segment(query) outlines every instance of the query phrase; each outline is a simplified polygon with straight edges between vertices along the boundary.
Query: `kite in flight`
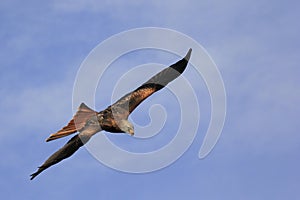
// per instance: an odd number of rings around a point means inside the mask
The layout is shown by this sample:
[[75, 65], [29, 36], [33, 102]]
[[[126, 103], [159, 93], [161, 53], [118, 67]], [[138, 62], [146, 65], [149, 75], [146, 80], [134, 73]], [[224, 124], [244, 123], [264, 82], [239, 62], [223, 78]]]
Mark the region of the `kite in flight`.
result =
[[185, 57], [174, 64], [168, 67], [152, 77], [146, 82], [132, 92], [125, 95], [116, 102], [108, 107], [104, 111], [97, 112], [91, 109], [83, 103], [79, 106], [78, 110], [69, 123], [59, 131], [49, 136], [46, 140], [48, 142], [63, 137], [67, 136], [76, 132], [80, 132], [73, 137], [61, 148], [49, 157], [38, 169], [35, 173], [31, 174], [31, 180], [33, 179], [44, 170], [70, 156], [82, 146], [87, 143], [92, 136], [102, 130], [114, 133], [127, 133], [134, 136], [134, 126], [128, 121], [128, 117], [138, 105], [148, 97], [163, 88], [170, 82], [177, 78], [185, 70], [191, 55], [192, 49], [189, 50]]

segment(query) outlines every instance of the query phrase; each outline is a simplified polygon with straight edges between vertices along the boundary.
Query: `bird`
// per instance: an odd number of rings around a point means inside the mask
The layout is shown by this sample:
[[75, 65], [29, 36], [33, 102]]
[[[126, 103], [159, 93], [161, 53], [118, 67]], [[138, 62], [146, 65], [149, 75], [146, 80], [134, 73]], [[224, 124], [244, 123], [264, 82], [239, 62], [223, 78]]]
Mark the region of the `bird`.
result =
[[40, 166], [39, 166], [37, 171], [31, 174], [30, 180], [33, 180], [35, 177], [48, 168], [73, 155], [77, 150], [88, 142], [91, 137], [102, 130], [113, 133], [124, 133], [134, 136], [134, 126], [128, 119], [129, 115], [134, 111], [137, 106], [154, 93], [160, 90], [183, 73], [187, 66], [191, 55], [192, 50], [190, 47], [185, 57], [156, 74], [132, 92], [130, 92], [105, 109], [99, 112], [93, 110], [83, 103], [81, 103], [76, 113], [67, 125], [55, 133], [50, 135], [46, 140], [47, 142], [61, 138], [79, 132], [74, 136], [61, 148], [54, 153]]

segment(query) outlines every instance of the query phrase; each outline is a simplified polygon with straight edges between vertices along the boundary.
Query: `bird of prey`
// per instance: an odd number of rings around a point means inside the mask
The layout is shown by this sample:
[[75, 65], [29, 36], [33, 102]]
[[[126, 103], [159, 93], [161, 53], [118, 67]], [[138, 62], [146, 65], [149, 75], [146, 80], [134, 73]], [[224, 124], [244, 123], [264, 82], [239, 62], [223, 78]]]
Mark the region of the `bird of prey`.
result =
[[125, 95], [113, 104], [108, 107], [103, 111], [97, 112], [91, 109], [83, 103], [79, 106], [78, 110], [68, 124], [56, 133], [50, 135], [46, 140], [47, 142], [53, 140], [78, 132], [80, 132], [73, 137], [61, 148], [49, 157], [38, 169], [35, 173], [31, 174], [31, 180], [33, 179], [43, 171], [53, 165], [69, 157], [82, 146], [87, 143], [92, 136], [102, 130], [114, 133], [127, 133], [134, 136], [134, 126], [128, 121], [128, 117], [135, 108], [149, 96], [163, 88], [170, 82], [177, 78], [181, 74], [182, 74], [186, 67], [190, 58], [192, 49], [189, 50], [185, 57], [174, 64], [166, 68], [151, 78], [149, 80], [133, 91]]

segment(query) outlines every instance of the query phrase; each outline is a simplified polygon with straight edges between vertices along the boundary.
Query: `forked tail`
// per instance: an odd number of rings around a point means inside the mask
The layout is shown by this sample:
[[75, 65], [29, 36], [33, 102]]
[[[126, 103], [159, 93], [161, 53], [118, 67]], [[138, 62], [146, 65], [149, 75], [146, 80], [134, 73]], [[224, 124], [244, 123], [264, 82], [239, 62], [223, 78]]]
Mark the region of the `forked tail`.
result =
[[74, 133], [78, 131], [80, 132], [85, 126], [87, 121], [88, 120], [92, 117], [97, 115], [97, 112], [93, 110], [87, 106], [83, 103], [81, 103], [81, 104], [78, 109], [78, 110], [71, 120], [67, 125], [57, 132], [53, 134], [50, 135], [46, 140], [47, 142], [53, 140], [63, 137], [67, 136]]

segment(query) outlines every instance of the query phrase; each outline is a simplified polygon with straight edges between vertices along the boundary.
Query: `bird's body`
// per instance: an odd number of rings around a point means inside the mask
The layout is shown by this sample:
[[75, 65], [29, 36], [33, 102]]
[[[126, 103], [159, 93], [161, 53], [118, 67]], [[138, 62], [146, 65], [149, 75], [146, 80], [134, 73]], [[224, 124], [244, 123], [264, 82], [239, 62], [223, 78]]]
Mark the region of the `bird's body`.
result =
[[148, 97], [164, 87], [173, 80], [183, 73], [188, 63], [191, 53], [191, 48], [185, 57], [181, 60], [167, 68], [161, 71], [135, 90], [125, 95], [116, 102], [102, 111], [98, 112], [91, 109], [83, 103], [79, 106], [78, 110], [69, 123], [59, 131], [53, 134], [46, 140], [47, 142], [53, 140], [70, 135], [76, 132], [80, 132], [73, 137], [60, 149], [48, 158], [43, 165], [39, 167], [38, 171], [31, 175], [31, 180], [47, 168], [59, 162], [64, 159], [69, 157], [88, 141], [95, 134], [102, 130], [113, 133], [127, 133], [133, 136], [134, 132], [134, 126], [128, 121], [128, 117], [134, 109]]

